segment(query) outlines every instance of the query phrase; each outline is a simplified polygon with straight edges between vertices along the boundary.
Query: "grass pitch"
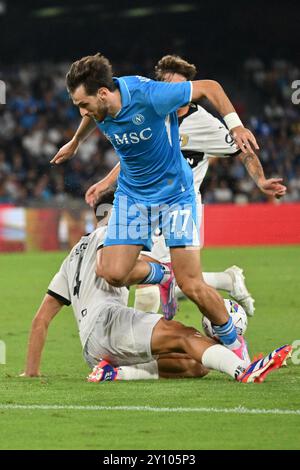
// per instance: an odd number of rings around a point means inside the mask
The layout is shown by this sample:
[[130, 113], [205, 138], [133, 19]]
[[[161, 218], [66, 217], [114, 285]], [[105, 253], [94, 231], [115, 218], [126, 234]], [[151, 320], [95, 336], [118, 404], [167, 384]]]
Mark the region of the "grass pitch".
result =
[[[0, 340], [5, 342], [7, 350], [7, 365], [0, 365], [0, 449], [244, 449], [300, 449], [300, 366], [300, 342], [288, 367], [270, 375], [265, 383], [246, 385], [236, 383], [226, 376], [214, 372], [202, 379], [148, 381], [89, 384], [84, 381], [89, 370], [82, 359], [80, 344], [71, 308], [64, 308], [51, 325], [42, 365], [43, 379], [26, 379], [18, 377], [24, 366], [28, 334], [31, 321], [50, 280], [64, 257], [64, 253], [0, 254], [1, 316]], [[203, 253], [204, 270], [217, 271], [236, 263], [245, 269], [248, 285], [256, 300], [256, 314], [249, 322], [247, 335], [251, 353], [268, 352], [277, 346], [300, 339], [299, 278], [300, 247], [262, 247], [238, 249], [205, 249]], [[184, 300], [180, 305], [179, 320], [199, 328], [200, 320], [196, 307]]]

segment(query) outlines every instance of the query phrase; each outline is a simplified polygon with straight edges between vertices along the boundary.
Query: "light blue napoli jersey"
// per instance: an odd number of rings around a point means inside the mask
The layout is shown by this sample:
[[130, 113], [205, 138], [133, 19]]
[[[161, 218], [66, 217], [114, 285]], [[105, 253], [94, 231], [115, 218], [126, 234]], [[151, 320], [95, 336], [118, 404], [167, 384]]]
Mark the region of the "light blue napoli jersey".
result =
[[107, 116], [103, 122], [96, 122], [99, 128], [111, 142], [120, 158], [121, 168], [118, 183], [118, 193], [123, 194], [140, 201], [157, 202], [167, 202], [186, 191], [191, 191], [193, 187], [193, 178], [191, 169], [181, 154], [177, 115], [176, 110], [190, 102], [192, 86], [191, 82], [173, 83], [157, 82], [141, 76], [127, 76], [114, 79], [120, 90], [122, 102], [122, 108], [116, 117]]

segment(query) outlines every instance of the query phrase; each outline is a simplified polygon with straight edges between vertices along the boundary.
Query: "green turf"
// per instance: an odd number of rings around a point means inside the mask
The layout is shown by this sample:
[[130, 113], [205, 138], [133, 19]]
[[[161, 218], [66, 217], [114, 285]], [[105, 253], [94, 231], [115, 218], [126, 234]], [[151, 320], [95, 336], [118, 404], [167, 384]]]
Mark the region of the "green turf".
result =
[[[235, 383], [224, 375], [214, 373], [203, 379], [149, 381], [89, 384], [83, 380], [89, 370], [82, 359], [79, 340], [70, 308], [65, 308], [52, 323], [44, 356], [42, 370], [45, 375], [42, 379], [26, 379], [17, 377], [24, 364], [28, 331], [32, 317], [51, 278], [63, 257], [63, 253], [37, 254], [0, 255], [1, 315], [0, 339], [7, 344], [7, 365], [0, 365], [0, 404], [32, 404], [125, 406], [234, 408], [240, 406], [253, 409], [300, 409], [300, 367], [294, 364], [269, 376], [264, 384], [244, 385]], [[300, 415], [260, 415], [213, 413], [168, 413], [145, 411], [6, 410], [0, 409], [1, 449], [300, 449]], [[254, 318], [249, 321], [248, 337], [252, 352], [267, 352], [277, 346], [300, 338], [299, 302], [298, 298], [300, 247], [246, 248], [242, 249], [206, 249], [203, 254], [203, 265], [206, 270], [221, 270], [233, 264], [244, 266], [248, 283], [256, 299], [257, 310]], [[185, 301], [181, 303], [178, 318], [185, 323], [199, 327], [199, 314], [194, 306]]]

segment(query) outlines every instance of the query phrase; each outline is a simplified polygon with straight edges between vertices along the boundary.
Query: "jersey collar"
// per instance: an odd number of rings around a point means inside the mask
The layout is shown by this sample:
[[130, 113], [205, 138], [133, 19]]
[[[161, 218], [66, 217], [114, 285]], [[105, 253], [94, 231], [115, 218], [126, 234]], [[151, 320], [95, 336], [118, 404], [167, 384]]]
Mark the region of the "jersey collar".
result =
[[119, 118], [119, 117], [125, 108], [128, 107], [131, 101], [131, 96], [125, 80], [121, 78], [113, 77], [113, 80], [115, 84], [118, 88], [120, 92], [121, 96], [121, 100], [122, 106], [118, 113], [114, 116], [108, 116], [104, 119], [103, 123], [110, 121], [112, 121]]
[[130, 105], [131, 100], [131, 96], [125, 80], [121, 78], [113, 77], [113, 80], [118, 87], [120, 91], [122, 104], [122, 107], [119, 113], [117, 114], [120, 114], [124, 108], [125, 108]]
[[179, 125], [181, 125], [184, 119], [185, 119], [192, 114], [197, 111], [198, 111], [198, 106], [196, 104], [192, 103], [190, 103], [189, 108], [186, 114], [182, 115], [183, 116], [178, 117], [178, 121]]

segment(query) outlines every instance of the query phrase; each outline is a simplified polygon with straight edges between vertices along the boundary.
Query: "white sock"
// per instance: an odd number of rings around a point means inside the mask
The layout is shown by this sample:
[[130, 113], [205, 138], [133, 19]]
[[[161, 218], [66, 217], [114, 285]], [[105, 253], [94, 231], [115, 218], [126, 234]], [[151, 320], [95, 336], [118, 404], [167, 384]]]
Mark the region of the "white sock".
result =
[[210, 286], [216, 289], [217, 290], [224, 290], [230, 292], [233, 288], [233, 284], [231, 276], [228, 273], [224, 272], [215, 272], [217, 273], [209, 272], [204, 272], [203, 275], [204, 281]]
[[157, 379], [159, 378], [157, 361], [151, 361], [151, 362], [129, 366], [122, 366], [118, 367], [118, 373], [117, 380], [142, 380]]
[[245, 365], [243, 361], [235, 354], [227, 348], [221, 345], [214, 345], [206, 349], [202, 357], [201, 361], [203, 365], [209, 369], [216, 370], [227, 374], [234, 378], [236, 378], [239, 374], [245, 370]]
[[135, 297], [134, 308], [137, 310], [145, 312], [150, 312], [157, 313], [159, 309], [160, 305], [160, 293], [158, 285], [151, 285], [149, 286], [136, 289], [135, 293]]
[[[217, 290], [223, 290], [229, 292], [233, 291], [233, 284], [231, 276], [228, 273], [224, 272], [210, 273], [204, 272], [203, 275], [204, 281], [210, 286], [216, 289]], [[177, 297], [180, 298], [185, 297], [183, 293], [180, 288], [176, 285], [175, 292]]]
[[175, 290], [175, 294], [178, 299], [182, 299], [187, 297], [185, 295], [180, 288], [176, 285]]

